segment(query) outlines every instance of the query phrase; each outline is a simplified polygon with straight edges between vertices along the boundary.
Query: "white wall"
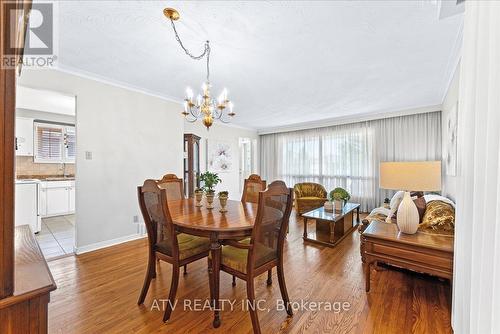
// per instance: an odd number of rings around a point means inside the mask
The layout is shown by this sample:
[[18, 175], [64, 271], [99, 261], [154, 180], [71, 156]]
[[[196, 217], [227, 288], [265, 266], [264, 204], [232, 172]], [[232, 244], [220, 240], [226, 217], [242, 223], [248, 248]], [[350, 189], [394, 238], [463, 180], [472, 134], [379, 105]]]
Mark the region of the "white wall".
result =
[[[455, 200], [457, 192], [456, 191], [457, 186], [456, 181], [457, 177], [455, 176], [446, 175], [446, 165], [444, 160], [445, 158], [446, 147], [448, 138], [447, 117], [453, 108], [457, 106], [459, 93], [460, 66], [457, 66], [455, 73], [451, 82], [447, 93], [444, 99], [442, 107], [442, 133], [443, 171], [443, 187], [442, 191], [443, 195], [452, 199]], [[458, 172], [458, 165], [457, 167], [457, 174]]]
[[[200, 144], [201, 148], [200, 157], [200, 167], [202, 172], [206, 171], [206, 156], [207, 158], [206, 146], [207, 140], [216, 140], [230, 143], [233, 154], [233, 164], [230, 172], [219, 173], [222, 183], [217, 186], [216, 191], [220, 191], [225, 190], [229, 191], [229, 195], [230, 199], [239, 200], [241, 197], [240, 187], [239, 164], [240, 155], [239, 154], [239, 138], [249, 138], [258, 141], [259, 139], [256, 131], [224, 124], [216, 121], [208, 131], [199, 120], [193, 124], [186, 121], [184, 123], [184, 133], [193, 133], [201, 137]], [[254, 163], [255, 169], [253, 172], [258, 173], [257, 166], [259, 166], [259, 155], [257, 151], [259, 146], [257, 142], [254, 154], [255, 159]]]
[[[182, 149], [183, 121], [179, 114], [180, 105], [159, 98], [81, 77], [53, 70], [30, 70], [24, 69], [19, 81], [21, 85], [75, 95], [77, 99], [76, 127], [77, 131], [76, 190], [76, 218], [77, 246], [79, 250], [91, 249], [96, 246], [105, 244], [112, 240], [119, 241], [134, 237], [138, 233], [137, 225], [133, 224], [133, 215], [140, 215], [135, 188], [147, 178], [158, 178], [168, 171], [181, 175], [182, 169]], [[93, 160], [85, 160], [85, 151], [92, 151]]]

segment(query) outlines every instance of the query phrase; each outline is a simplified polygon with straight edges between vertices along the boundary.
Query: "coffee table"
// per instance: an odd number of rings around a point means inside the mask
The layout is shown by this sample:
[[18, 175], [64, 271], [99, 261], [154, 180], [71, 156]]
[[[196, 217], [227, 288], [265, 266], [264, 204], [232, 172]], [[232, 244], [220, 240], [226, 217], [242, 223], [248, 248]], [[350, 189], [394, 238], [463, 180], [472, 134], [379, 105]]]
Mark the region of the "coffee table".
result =
[[[360, 221], [359, 214], [360, 203], [346, 203], [341, 211], [335, 211], [331, 212], [325, 211], [323, 207], [318, 208], [302, 214], [304, 221], [304, 229], [303, 240], [331, 247], [335, 246], [345, 238], [350, 233], [355, 230]], [[315, 232], [308, 232], [307, 227], [307, 223], [309, 219], [315, 219], [316, 228]], [[354, 219], [354, 211], [356, 211], [356, 219]]]

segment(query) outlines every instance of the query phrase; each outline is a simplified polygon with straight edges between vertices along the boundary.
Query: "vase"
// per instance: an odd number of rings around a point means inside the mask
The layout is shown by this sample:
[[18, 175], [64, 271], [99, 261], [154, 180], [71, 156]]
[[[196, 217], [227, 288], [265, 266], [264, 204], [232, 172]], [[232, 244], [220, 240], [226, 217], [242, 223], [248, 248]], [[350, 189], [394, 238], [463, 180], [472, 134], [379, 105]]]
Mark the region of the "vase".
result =
[[194, 195], [196, 204], [194, 205], [197, 207], [202, 207], [202, 204], [203, 192], [195, 192], [195, 194]]
[[207, 209], [213, 209], [214, 193], [206, 193], [205, 198], [206, 196], [207, 207], [206, 205]]
[[345, 201], [341, 200], [336, 200], [334, 201], [335, 205], [335, 211], [341, 212], [343, 209], [343, 202]]
[[334, 210], [334, 203], [331, 201], [326, 201], [324, 204], [324, 210], [327, 212], [333, 212]]
[[226, 207], [228, 198], [227, 196], [222, 196], [224, 197], [219, 197], [220, 205], [221, 207], [219, 211], [223, 213], [223, 212], [227, 212], [227, 211]]
[[408, 234], [414, 234], [417, 232], [419, 225], [419, 216], [417, 208], [410, 195], [410, 192], [405, 192], [403, 199], [398, 208], [397, 215], [397, 224], [401, 232]]

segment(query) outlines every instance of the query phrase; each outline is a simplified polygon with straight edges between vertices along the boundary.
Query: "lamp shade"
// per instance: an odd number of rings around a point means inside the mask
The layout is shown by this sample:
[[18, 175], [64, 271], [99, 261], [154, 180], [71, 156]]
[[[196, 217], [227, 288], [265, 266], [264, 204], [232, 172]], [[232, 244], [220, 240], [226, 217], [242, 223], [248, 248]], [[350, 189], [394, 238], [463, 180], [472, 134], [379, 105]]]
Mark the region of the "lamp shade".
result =
[[422, 161], [418, 162], [380, 162], [380, 188], [387, 189], [413, 191], [437, 191], [441, 190], [441, 161]]

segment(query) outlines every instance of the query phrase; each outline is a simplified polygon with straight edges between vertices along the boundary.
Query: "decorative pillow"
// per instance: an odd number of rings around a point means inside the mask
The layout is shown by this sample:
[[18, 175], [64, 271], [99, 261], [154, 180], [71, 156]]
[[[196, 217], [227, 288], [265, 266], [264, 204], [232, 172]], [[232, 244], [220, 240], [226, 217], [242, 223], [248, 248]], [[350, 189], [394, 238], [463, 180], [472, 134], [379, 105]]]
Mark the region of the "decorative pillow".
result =
[[397, 191], [392, 198], [390, 202], [390, 209], [392, 213], [395, 213], [397, 210], [400, 204], [403, 199], [405, 191]]
[[453, 235], [454, 233], [455, 210], [451, 204], [442, 201], [434, 200], [435, 201], [428, 202], [422, 222], [419, 227], [419, 231], [434, 234], [449, 235]]
[[411, 194], [410, 195], [412, 198], [415, 197], [419, 198], [424, 196], [424, 193], [421, 191], [413, 191], [409, 193]]
[[419, 216], [419, 223], [422, 223], [424, 215], [426, 211], [426, 201], [424, 197], [417, 197], [417, 198], [413, 200], [415, 205], [416, 205]]

